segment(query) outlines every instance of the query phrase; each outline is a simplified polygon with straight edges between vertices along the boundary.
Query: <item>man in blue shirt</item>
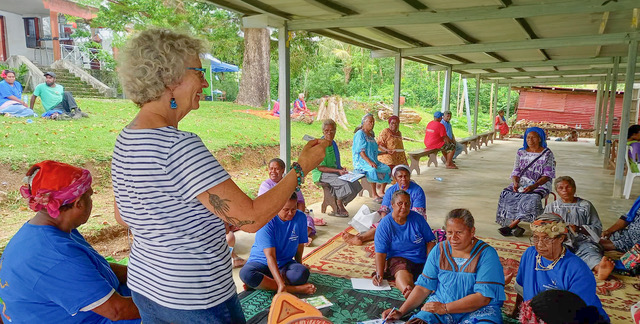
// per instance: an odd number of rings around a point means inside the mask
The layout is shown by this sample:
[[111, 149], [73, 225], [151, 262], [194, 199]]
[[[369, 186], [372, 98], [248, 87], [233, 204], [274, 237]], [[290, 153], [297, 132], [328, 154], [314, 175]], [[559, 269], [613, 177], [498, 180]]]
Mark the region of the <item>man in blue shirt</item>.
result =
[[[453, 133], [452, 128], [450, 121], [452, 117], [451, 111], [446, 110], [444, 113], [443, 120], [442, 118], [441, 122], [445, 127], [447, 135], [455, 144], [456, 145], [455, 152], [453, 158], [454, 161], [460, 153], [461, 153], [464, 148], [464, 146], [456, 141]], [[443, 163], [444, 161], [444, 156], [443, 158]]]
[[297, 195], [295, 191], [276, 216], [256, 233], [255, 242], [252, 247], [249, 259], [240, 272], [240, 278], [250, 288], [283, 292], [310, 294], [315, 293], [316, 288], [313, 284], [307, 283], [310, 273], [308, 268], [302, 264], [303, 245], [308, 242], [306, 214], [297, 209]]

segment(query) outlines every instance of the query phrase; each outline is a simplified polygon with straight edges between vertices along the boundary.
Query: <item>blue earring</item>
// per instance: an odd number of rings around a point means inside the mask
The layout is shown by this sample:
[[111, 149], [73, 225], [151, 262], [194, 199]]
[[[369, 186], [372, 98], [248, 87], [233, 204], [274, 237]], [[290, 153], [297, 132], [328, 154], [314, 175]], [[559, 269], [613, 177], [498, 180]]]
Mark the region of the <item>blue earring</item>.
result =
[[177, 104], [175, 98], [171, 98], [170, 103], [170, 107], [171, 109], [175, 109], [177, 108]]

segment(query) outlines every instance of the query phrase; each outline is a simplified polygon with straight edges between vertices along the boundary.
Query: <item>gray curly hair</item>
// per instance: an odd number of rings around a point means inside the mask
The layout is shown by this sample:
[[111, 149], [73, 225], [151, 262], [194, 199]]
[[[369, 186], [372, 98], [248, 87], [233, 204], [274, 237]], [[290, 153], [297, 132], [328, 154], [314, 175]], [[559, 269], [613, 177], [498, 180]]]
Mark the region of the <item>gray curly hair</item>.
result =
[[186, 61], [194, 55], [198, 55], [204, 51], [204, 46], [201, 40], [192, 37], [186, 34], [179, 33], [168, 29], [153, 28], [141, 32], [128, 41], [120, 55], [118, 72], [126, 96], [139, 106], [158, 99], [168, 86], [175, 84], [181, 79], [186, 72]]

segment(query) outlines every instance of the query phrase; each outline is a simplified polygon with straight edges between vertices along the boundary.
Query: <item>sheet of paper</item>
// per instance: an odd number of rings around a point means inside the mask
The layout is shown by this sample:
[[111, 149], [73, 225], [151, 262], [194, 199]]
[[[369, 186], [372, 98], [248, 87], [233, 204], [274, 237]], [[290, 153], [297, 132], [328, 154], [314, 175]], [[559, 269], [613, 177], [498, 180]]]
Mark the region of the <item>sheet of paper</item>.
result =
[[353, 182], [354, 182], [361, 178], [365, 176], [364, 174], [356, 173], [349, 172], [349, 173], [339, 176], [338, 178], [346, 181]]
[[316, 296], [303, 299], [302, 300], [307, 303], [311, 305], [317, 309], [320, 309], [334, 305], [323, 295], [319, 296]]
[[403, 152], [406, 150], [402, 149], [395, 149], [395, 152]]
[[379, 286], [375, 286], [372, 281], [372, 279], [358, 278], [351, 278], [353, 289], [368, 290], [391, 290], [391, 288], [387, 280], [383, 280], [382, 284]]
[[[381, 324], [383, 323], [383, 319], [374, 319], [372, 320], [357, 322], [357, 324]], [[406, 321], [396, 320], [389, 320], [384, 323], [386, 324], [404, 324], [405, 322]]]

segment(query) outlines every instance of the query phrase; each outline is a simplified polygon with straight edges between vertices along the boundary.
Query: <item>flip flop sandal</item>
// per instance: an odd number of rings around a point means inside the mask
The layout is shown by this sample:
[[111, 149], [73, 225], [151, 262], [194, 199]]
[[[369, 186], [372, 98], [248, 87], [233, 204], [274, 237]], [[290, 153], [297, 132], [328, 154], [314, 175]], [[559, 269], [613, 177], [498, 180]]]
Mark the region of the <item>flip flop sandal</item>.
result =
[[506, 237], [508, 236], [512, 236], [512, 229], [510, 227], [506, 226], [498, 229], [498, 231], [501, 235]]
[[517, 226], [512, 231], [513, 236], [517, 237], [521, 237], [525, 232], [525, 229], [521, 227]]
[[314, 218], [313, 221], [315, 226], [326, 226], [327, 224], [327, 222], [322, 218]]

